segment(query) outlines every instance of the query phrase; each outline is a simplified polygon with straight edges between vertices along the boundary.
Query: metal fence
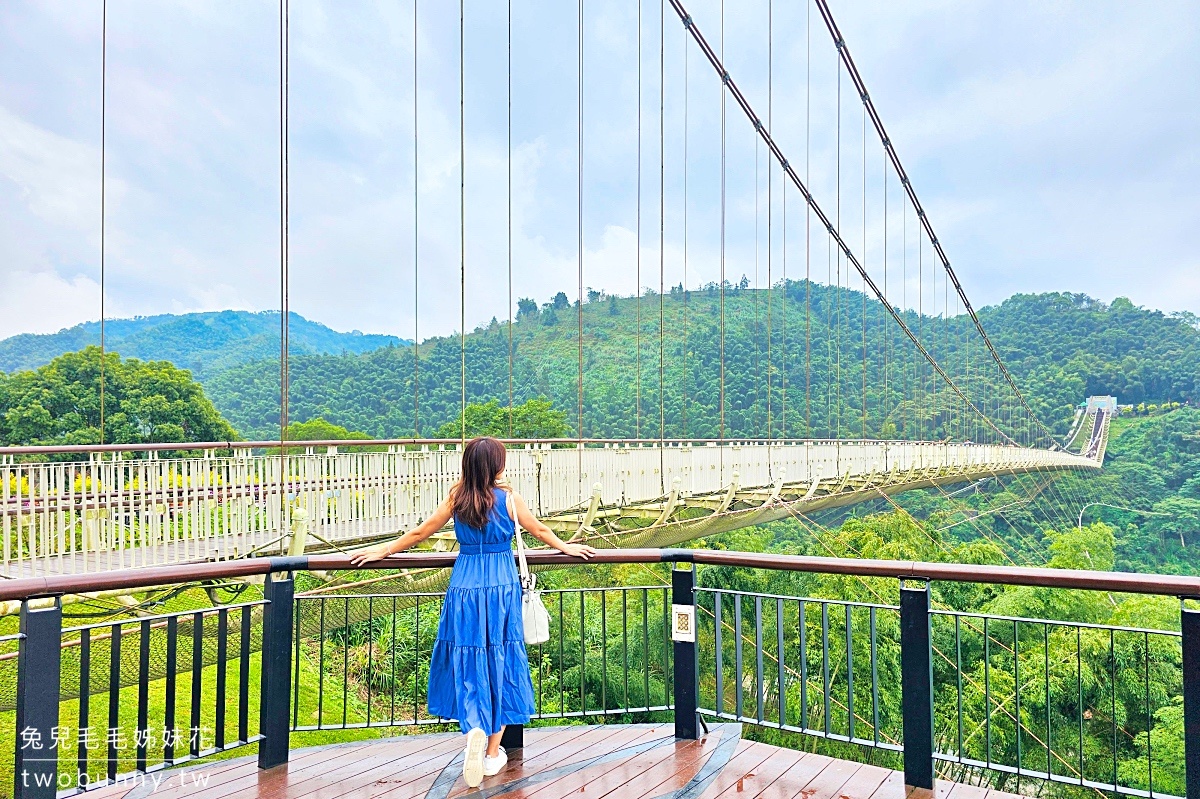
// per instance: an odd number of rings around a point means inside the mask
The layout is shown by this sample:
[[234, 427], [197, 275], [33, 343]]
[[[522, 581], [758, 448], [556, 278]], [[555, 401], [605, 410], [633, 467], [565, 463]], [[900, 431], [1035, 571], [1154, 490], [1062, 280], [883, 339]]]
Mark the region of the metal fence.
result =
[[[933, 787], [935, 778], [986, 774], [990, 786], [1018, 790], [1031, 783], [1142, 797], [1198, 796], [1200, 747], [1200, 611], [1181, 608], [1181, 632], [954, 611], [934, 606], [930, 584], [913, 575], [940, 572], [939, 579], [1192, 596], [1200, 593], [1197, 578], [780, 556], [712, 551], [640, 550], [600, 553], [600, 563], [675, 563], [670, 584], [549, 590], [543, 595], [552, 617], [551, 639], [527, 650], [536, 694], [536, 719], [636, 720], [647, 714], [673, 712], [677, 737], [696, 737], [699, 719], [708, 717], [820, 738], [845, 758], [857, 747], [890, 753], [912, 787]], [[267, 574], [262, 600], [64, 628], [54, 579], [0, 582], [0, 598], [22, 601], [20, 633], [0, 637], [0, 673], [16, 679], [15, 718], [0, 733], [12, 755], [13, 790], [22, 799], [43, 799], [121, 781], [257, 742], [263, 768], [286, 762], [292, 733], [446, 724], [426, 711], [428, 665], [443, 599], [436, 593], [295, 596], [291, 571], [349, 567], [344, 556], [267, 559], [111, 574], [70, 590], [132, 589], [182, 580]], [[694, 568], [678, 568], [679, 562], [899, 579], [899, 605], [737, 590], [720, 585], [731, 572], [709, 567], [699, 587]], [[403, 560], [414, 567], [441, 567], [452, 556], [422, 553]], [[533, 564], [568, 563], [561, 556], [533, 553]], [[151, 666], [160, 658], [166, 663], [162, 680]]]
[[[428, 668], [443, 602], [443, 593], [402, 593], [301, 596], [296, 598], [294, 679], [292, 697], [292, 731], [377, 727], [443, 725], [454, 722], [427, 713]], [[670, 591], [660, 585], [605, 588], [550, 589], [541, 593], [551, 619], [550, 640], [527, 648], [535, 697], [535, 719], [559, 719], [644, 714], [671, 710]]]

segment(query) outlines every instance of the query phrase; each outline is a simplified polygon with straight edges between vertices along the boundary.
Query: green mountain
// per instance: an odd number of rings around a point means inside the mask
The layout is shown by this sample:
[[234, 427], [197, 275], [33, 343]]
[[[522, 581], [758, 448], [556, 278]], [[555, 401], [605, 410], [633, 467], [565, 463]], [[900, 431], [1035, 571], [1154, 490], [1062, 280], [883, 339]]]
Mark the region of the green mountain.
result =
[[[177, 315], [170, 314], [105, 321], [106, 348], [123, 356], [147, 360], [167, 360], [203, 379], [225, 369], [278, 356], [280, 317], [279, 312], [220, 311]], [[99, 322], [88, 322], [50, 334], [23, 334], [0, 340], [0, 371], [9, 372], [34, 369], [47, 364], [59, 355], [99, 344]], [[292, 353], [317, 354], [361, 353], [384, 347], [408, 344], [404, 340], [388, 335], [363, 334], [359, 332], [342, 333], [292, 313], [289, 326]]]
[[[667, 437], [716, 437], [721, 433], [722, 329], [724, 342], [724, 435], [732, 437], [768, 434], [798, 436], [877, 436], [987, 440], [996, 434], [939, 380], [881, 306], [855, 291], [791, 281], [767, 291], [727, 286], [723, 304], [717, 285], [685, 293], [679, 287], [661, 297], [662, 347], [659, 338], [660, 297], [594, 297], [583, 306], [583, 433], [594, 437], [658, 437], [661, 411]], [[1077, 403], [1087, 395], [1113, 393], [1124, 403], [1200, 400], [1200, 333], [1193, 318], [1140, 308], [1121, 298], [1107, 305], [1082, 294], [1018, 295], [979, 312], [983, 323], [1037, 415], [1060, 436], [1068, 431]], [[361, 353], [293, 356], [290, 363], [290, 418], [301, 420], [319, 417], [381, 438], [428, 434], [459, 415], [462, 390], [460, 340], [455, 336], [422, 341], [416, 381], [412, 348], [383, 348]], [[515, 404], [543, 395], [567, 414], [574, 435], [579, 397], [578, 309], [561, 294], [542, 306], [526, 299], [513, 329], [512, 387]], [[919, 316], [910, 310], [904, 320], [978, 408], [1008, 431], [1031, 440], [1033, 430], [1001, 382], [968, 317]], [[278, 369], [276, 364], [246, 363], [206, 376], [204, 386], [216, 405], [245, 437], [273, 436], [278, 424]], [[507, 325], [495, 321], [466, 335], [466, 401], [509, 403], [509, 342]]]

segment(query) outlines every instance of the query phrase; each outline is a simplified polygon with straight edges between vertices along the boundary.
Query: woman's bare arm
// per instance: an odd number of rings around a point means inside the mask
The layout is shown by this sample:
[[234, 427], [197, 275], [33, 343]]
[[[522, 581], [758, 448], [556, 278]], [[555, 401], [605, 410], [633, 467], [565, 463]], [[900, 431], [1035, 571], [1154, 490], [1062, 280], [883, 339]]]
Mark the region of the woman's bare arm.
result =
[[538, 540], [565, 554], [586, 559], [595, 554], [595, 550], [591, 546], [564, 542], [547, 526], [532, 514], [524, 500], [516, 491], [511, 492], [513, 505], [516, 512], [516, 521], [526, 530]]
[[435, 511], [418, 526], [395, 539], [355, 552], [350, 559], [356, 565], [378, 560], [403, 551], [426, 540], [433, 534], [444, 527], [452, 515], [452, 498], [448, 496]]

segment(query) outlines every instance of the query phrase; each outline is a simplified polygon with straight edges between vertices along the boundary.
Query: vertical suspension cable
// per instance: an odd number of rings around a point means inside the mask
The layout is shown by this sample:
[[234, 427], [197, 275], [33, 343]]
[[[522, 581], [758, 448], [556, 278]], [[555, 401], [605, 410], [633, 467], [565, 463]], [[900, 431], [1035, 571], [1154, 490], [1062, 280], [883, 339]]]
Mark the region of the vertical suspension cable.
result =
[[[924, 298], [923, 285], [923, 245], [924, 231], [919, 226], [918, 231], [918, 337], [921, 342], [925, 341], [923, 333], [924, 323], [923, 302]], [[923, 411], [927, 409], [927, 396], [924, 365], [922, 360], [917, 361], [921, 400], [920, 407]], [[920, 420], [918, 433], [924, 433], [924, 420]]]
[[[907, 302], [907, 213], [908, 201], [902, 196], [902, 292], [901, 309], [904, 314], [908, 313]], [[912, 405], [912, 399], [909, 393], [909, 370], [906, 364], [902, 364], [903, 394], [905, 401], [904, 408], [901, 415], [901, 420], [904, 432], [904, 439], [908, 440], [910, 436], [909, 411]]]
[[635, 439], [641, 439], [641, 358], [642, 344], [641, 340], [642, 324], [641, 308], [642, 294], [641, 279], [642, 229], [642, 113], [643, 109], [642, 88], [642, 66], [643, 54], [642, 31], [643, 22], [642, 1], [638, 0], [637, 7], [638, 20], [637, 93], [637, 182], [636, 222], [635, 287], [636, 338], [635, 359]]
[[[725, 384], [726, 380], [725, 357], [725, 309], [726, 275], [725, 250], [726, 242], [726, 137], [725, 88], [723, 79], [720, 89], [720, 196], [721, 200], [720, 225], [719, 347], [719, 438], [723, 441], [725, 437]], [[725, 2], [720, 0], [720, 59], [724, 64], [725, 25]]]
[[833, 397], [836, 381], [833, 371], [835, 360], [833, 340], [836, 330], [836, 297], [833, 267], [833, 243], [832, 236], [827, 235], [827, 298], [825, 303], [826, 321], [825, 407], [825, 438], [835, 438]]
[[[583, 159], [584, 131], [584, 0], [578, 0], [578, 34], [577, 47], [578, 53], [577, 82], [577, 265], [578, 283], [577, 306], [577, 435], [581, 442], [584, 435], [583, 341], [583, 280], [584, 268], [583, 189], [584, 163]], [[578, 456], [582, 458], [581, 448]]]
[[280, 273], [281, 334], [280, 381], [281, 400], [280, 415], [280, 529], [286, 529], [288, 522], [288, 493], [285, 487], [287, 479], [287, 451], [286, 446], [289, 410], [290, 377], [289, 370], [290, 261], [289, 232], [290, 203], [289, 168], [290, 10], [290, 0], [281, 0], [280, 51], [281, 62], [280, 79], [280, 134], [281, 138], [280, 163], [281, 214]]
[[760, 137], [755, 136], [755, 201], [754, 205], [755, 215], [755, 247], [753, 295], [752, 301], [754, 321], [753, 330], [754, 354], [754, 367], [755, 379], [754, 386], [755, 398], [753, 420], [757, 432], [759, 416], [762, 408], [761, 396], [760, 331], [759, 296], [760, 248], [761, 241], [760, 230], [760, 196], [759, 159]]
[[512, 0], [507, 0], [507, 65], [506, 69], [507, 131], [507, 215], [507, 277], [508, 299], [508, 435], [510, 439], [514, 436], [513, 423], [513, 364], [514, 360], [513, 339], [513, 293], [512, 228]]
[[863, 110], [863, 136], [862, 165], [863, 183], [862, 254], [863, 273], [861, 277], [862, 305], [862, 439], [867, 439], [868, 414], [867, 381], [867, 313], [868, 309], [866, 280], [867, 256], [867, 115], [865, 104]]
[[419, 206], [419, 182], [418, 71], [418, 8], [419, 0], [413, 0], [413, 201], [413, 330], [413, 376], [414, 438], [420, 438], [419, 393]]
[[[836, 312], [837, 345], [836, 354], [836, 403], [833, 409], [836, 415], [836, 438], [841, 439], [842, 405], [842, 377], [841, 361], [843, 339], [842, 328], [842, 303], [843, 297], [841, 277], [842, 253], [839, 247], [836, 256], [836, 275], [837, 279]], [[836, 226], [839, 233], [842, 229], [841, 220], [841, 122], [842, 103], [841, 82], [841, 65], [840, 57], [837, 63], [837, 115], [836, 180]]]
[[100, 202], [100, 265], [99, 278], [100, 300], [100, 332], [99, 397], [99, 444], [105, 444], [106, 356], [106, 315], [105, 300], [106, 278], [106, 159], [107, 83], [107, 0], [103, 0], [102, 5], [101, 135]]
[[[812, 290], [811, 267], [811, 203], [805, 202], [806, 223], [805, 248], [806, 283], [805, 291], [805, 438], [812, 438], [811, 405], [811, 370], [812, 358], [811, 335], [811, 298]], [[805, 140], [805, 186], [811, 186], [810, 162], [811, 140], [811, 3], [806, 3], [806, 87]], [[786, 180], [784, 196], [786, 221]]]
[[[883, 316], [882, 320], [883, 346], [883, 409], [881, 415], [881, 431], [885, 428], [891, 418], [892, 412], [890, 401], [890, 380], [889, 361], [890, 327], [887, 319]], [[888, 303], [892, 303], [888, 292], [888, 227], [889, 223], [888, 186], [888, 165], [885, 151], [883, 163], [883, 277], [884, 295]], [[888, 436], [880, 436], [886, 440]]]
[[460, 0], [459, 7], [459, 143], [460, 195], [460, 372], [461, 440], [465, 445], [466, 437], [466, 385], [465, 330], [465, 271], [466, 263], [465, 240], [465, 1]]
[[688, 125], [689, 113], [689, 45], [690, 35], [685, 27], [683, 32], [684, 56], [683, 81], [684, 85], [683, 96], [683, 278], [682, 286], [683, 292], [683, 358], [684, 369], [681, 419], [683, 439], [688, 437], [688, 422], [687, 415], [689, 399], [690, 361], [688, 330], [688, 310], [689, 300], [688, 277], [688, 215], [689, 129]]
[[[949, 326], [950, 322], [949, 309], [949, 281], [947, 276], [943, 276], [943, 298], [944, 314], [941, 326], [941, 343], [946, 352], [945, 358], [948, 364], [952, 363], [950, 356]], [[955, 419], [954, 415], [956, 400], [953, 396], [946, 395], [946, 401], [948, 418], [947, 422], [946, 435], [951, 436]]]
[[[280, 104], [281, 168], [280, 266], [281, 346], [280, 369], [281, 392], [280, 401], [280, 441], [286, 441], [289, 411], [289, 318], [290, 308], [289, 285], [290, 281], [289, 220], [288, 118], [289, 114], [289, 12], [289, 0], [281, 0], [280, 55], [281, 60], [280, 83]], [[281, 502], [286, 503], [286, 492], [281, 490]], [[286, 451], [281, 447], [281, 464]], [[281, 471], [281, 481], [285, 478]]]
[[788, 312], [790, 301], [787, 271], [787, 203], [788, 181], [784, 180], [781, 183], [781, 266], [783, 290], [781, 328], [781, 405], [780, 432], [782, 438], [788, 439], [787, 412], [788, 364], [787, 360], [788, 346]]
[[[767, 404], [766, 411], [768, 440], [775, 438], [772, 422], [772, 275], [773, 235], [773, 184], [770, 152], [767, 153], [767, 186], [768, 190], [767, 207], [768, 214], [767, 225], [768, 240], [767, 245], [767, 298], [766, 329], [767, 371], [766, 375], [767, 389]], [[773, 0], [768, 1], [768, 129], [773, 131]]]
[[666, 3], [660, 3], [660, 32], [659, 131], [660, 189], [659, 240], [659, 398], [660, 411], [659, 428], [660, 477], [665, 492], [665, 470], [661, 467], [664, 456], [662, 446], [665, 435], [665, 349], [664, 330], [665, 324], [664, 301], [665, 279], [665, 7]]

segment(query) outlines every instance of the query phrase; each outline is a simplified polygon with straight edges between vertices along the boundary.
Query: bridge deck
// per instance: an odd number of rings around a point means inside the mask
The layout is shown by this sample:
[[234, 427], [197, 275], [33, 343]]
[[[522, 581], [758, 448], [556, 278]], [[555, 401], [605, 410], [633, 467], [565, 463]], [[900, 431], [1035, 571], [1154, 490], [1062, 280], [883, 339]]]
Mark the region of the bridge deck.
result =
[[[467, 788], [461, 778], [462, 735], [455, 734], [412, 735], [292, 750], [290, 764], [260, 772], [253, 756], [159, 773], [162, 785], [109, 786], [91, 793], [97, 799], [331, 799], [465, 799], [506, 796], [515, 799], [564, 799], [582, 794], [591, 799], [864, 799], [905, 799], [902, 774], [890, 770], [741, 739], [739, 724], [719, 724], [698, 741], [675, 741], [671, 725], [622, 725], [539, 728], [525, 731], [525, 750], [512, 753], [505, 771], [485, 780], [478, 793]], [[968, 785], [940, 782], [937, 799], [1017, 799], [1013, 795]]]

